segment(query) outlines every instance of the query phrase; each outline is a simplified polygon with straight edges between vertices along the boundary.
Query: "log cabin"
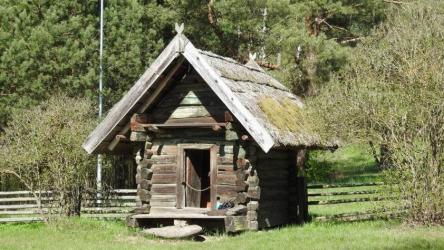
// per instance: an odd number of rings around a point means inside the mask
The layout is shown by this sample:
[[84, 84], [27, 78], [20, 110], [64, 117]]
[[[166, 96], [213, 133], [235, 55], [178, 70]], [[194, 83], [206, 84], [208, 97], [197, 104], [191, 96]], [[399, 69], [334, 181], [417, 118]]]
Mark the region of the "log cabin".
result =
[[253, 58], [246, 64], [195, 48], [182, 32], [183, 28], [176, 25], [177, 34], [135, 84], [109, 112], [106, 117], [87, 138], [82, 147], [90, 154], [133, 154], [137, 165], [136, 179], [138, 198], [135, 213], [128, 218], [129, 225], [147, 226], [170, 225], [177, 221], [199, 224], [206, 227], [215, 226], [230, 232], [245, 230], [254, 230], [294, 223], [301, 223], [308, 218], [306, 182], [302, 174], [307, 149], [325, 147], [317, 136], [309, 132], [300, 112], [304, 106], [300, 98], [291, 93], [287, 88], [261, 68]]

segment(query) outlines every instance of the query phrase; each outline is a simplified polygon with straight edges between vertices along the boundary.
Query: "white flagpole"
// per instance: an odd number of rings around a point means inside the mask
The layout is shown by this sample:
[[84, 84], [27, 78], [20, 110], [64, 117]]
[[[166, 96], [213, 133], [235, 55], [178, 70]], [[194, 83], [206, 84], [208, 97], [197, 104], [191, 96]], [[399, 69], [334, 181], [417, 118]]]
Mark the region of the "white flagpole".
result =
[[[104, 4], [104, 0], [100, 0], [100, 31], [99, 54], [99, 119], [101, 119], [103, 114], [103, 24]], [[103, 155], [99, 154], [97, 160], [97, 174], [96, 178], [97, 188], [98, 193], [97, 194], [98, 201], [100, 202], [102, 187], [102, 156]]]

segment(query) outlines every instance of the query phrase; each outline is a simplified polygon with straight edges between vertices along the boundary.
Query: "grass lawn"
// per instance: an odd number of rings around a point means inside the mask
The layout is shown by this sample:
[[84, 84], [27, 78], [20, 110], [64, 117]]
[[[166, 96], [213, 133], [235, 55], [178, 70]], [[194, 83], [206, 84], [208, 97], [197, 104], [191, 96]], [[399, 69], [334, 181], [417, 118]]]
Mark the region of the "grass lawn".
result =
[[350, 145], [338, 149], [334, 152], [322, 151], [310, 155], [310, 160], [311, 164], [315, 164], [318, 169], [325, 171], [326, 172], [317, 179], [308, 180], [313, 183], [354, 183], [377, 182], [381, 181], [381, 172], [376, 163], [367, 145]]
[[49, 225], [41, 224], [0, 225], [0, 249], [134, 249], [210, 249], [214, 250], [221, 249], [225, 250], [230, 249], [444, 249], [444, 227], [427, 227], [413, 228], [394, 222], [380, 221], [348, 223], [312, 223], [301, 226], [295, 226], [257, 232], [248, 232], [233, 236], [221, 235], [209, 236], [207, 240], [203, 242], [163, 240], [143, 236], [139, 231], [127, 228], [122, 222], [96, 221], [85, 219], [72, 219], [67, 221]]

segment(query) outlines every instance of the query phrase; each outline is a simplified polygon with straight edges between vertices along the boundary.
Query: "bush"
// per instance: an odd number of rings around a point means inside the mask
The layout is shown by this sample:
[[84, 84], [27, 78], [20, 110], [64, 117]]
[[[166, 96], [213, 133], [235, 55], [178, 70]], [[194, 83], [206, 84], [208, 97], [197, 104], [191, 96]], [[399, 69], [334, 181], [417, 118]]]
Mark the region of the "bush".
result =
[[[10, 121], [1, 137], [0, 156], [3, 160], [0, 164], [0, 172], [14, 175], [32, 192], [43, 190], [54, 191], [53, 195], [60, 204], [60, 212], [66, 215], [79, 214], [80, 208], [81, 196], [95, 172], [94, 159], [86, 154], [81, 147], [82, 142], [93, 127], [95, 120], [91, 102], [84, 99], [72, 98], [63, 95], [56, 95], [39, 105], [28, 109], [17, 109], [12, 112]], [[40, 195], [36, 194], [36, 198], [40, 199]]]
[[437, 223], [444, 224], [444, 104], [444, 57], [442, 52], [444, 48], [444, 16], [442, 12], [444, 2], [435, 0], [425, 0], [410, 3], [392, 10], [386, 23], [382, 26], [357, 49], [348, 70], [338, 77], [318, 99], [315, 105], [322, 108], [322, 116], [328, 120], [323, 123], [327, 126], [326, 131], [334, 131], [346, 139], [366, 141], [370, 140], [381, 145], [385, 145], [390, 153], [390, 167], [386, 170], [387, 176], [386, 180], [394, 192], [389, 195], [397, 195], [401, 209], [408, 209], [406, 220], [416, 223], [432, 224]]
[[310, 152], [308, 161], [307, 165], [306, 174], [310, 182], [329, 182], [333, 180], [336, 174], [336, 172], [333, 168], [333, 163], [320, 157], [321, 156], [323, 152], [313, 151], [314, 152]]

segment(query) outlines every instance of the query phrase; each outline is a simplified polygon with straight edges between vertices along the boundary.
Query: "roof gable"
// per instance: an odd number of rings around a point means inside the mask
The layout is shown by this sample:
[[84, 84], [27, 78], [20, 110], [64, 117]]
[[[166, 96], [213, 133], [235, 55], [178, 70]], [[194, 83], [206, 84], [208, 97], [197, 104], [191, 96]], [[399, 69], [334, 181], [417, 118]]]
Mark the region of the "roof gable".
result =
[[284, 101], [292, 107], [303, 108], [303, 102], [278, 81], [269, 75], [254, 62], [244, 65], [230, 58], [223, 57], [210, 52], [198, 50], [180, 31], [149, 68], [128, 92], [108, 113], [106, 117], [87, 138], [82, 147], [89, 153], [98, 153], [111, 152], [119, 143], [118, 135], [124, 135], [130, 130], [129, 121], [132, 113], [142, 113], [154, 103], [160, 92], [170, 84], [185, 61], [188, 62], [257, 143], [265, 153], [275, 146], [320, 146], [320, 138], [303, 129], [299, 132], [277, 125], [263, 108], [262, 100], [272, 99], [279, 103]]
[[[144, 112], [154, 100], [150, 102], [146, 102], [141, 106], [137, 105], [146, 95], [156, 82], [169, 80], [168, 74], [165, 70], [181, 55], [186, 59], [205, 81], [213, 91], [250, 134], [253, 138], [266, 153], [274, 144], [273, 138], [261, 124], [257, 122], [255, 118], [242, 104], [225, 83], [224, 80], [206, 60], [206, 59], [193, 45], [184, 35], [179, 33], [175, 37], [143, 75], [123, 97], [108, 113], [104, 120], [98, 125], [86, 139], [82, 146], [88, 153], [100, 153], [109, 151], [109, 148], [114, 148], [119, 141], [114, 138], [119, 134], [126, 134], [129, 130], [129, 115], [133, 112]], [[166, 76], [161, 79], [161, 75], [166, 73]], [[159, 91], [163, 87], [156, 87]]]

